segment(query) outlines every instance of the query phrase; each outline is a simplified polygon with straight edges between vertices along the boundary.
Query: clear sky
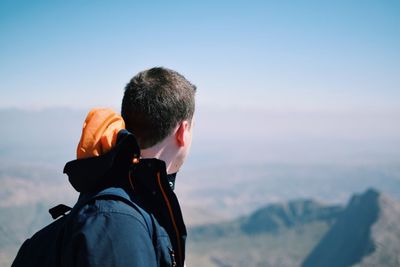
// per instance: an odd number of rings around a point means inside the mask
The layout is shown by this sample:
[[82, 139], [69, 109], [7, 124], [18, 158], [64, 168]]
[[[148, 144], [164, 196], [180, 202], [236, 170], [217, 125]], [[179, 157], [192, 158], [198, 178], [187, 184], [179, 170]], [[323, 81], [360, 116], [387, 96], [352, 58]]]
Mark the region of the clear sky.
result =
[[400, 0], [367, 1], [195, 1], [2, 1], [0, 3], [0, 107], [17, 107], [38, 108], [52, 106], [63, 106], [79, 108], [103, 105], [119, 107], [124, 86], [133, 75], [142, 69], [154, 66], [164, 66], [177, 70], [198, 86], [198, 103], [211, 106], [250, 106], [279, 109], [398, 109], [400, 101]]

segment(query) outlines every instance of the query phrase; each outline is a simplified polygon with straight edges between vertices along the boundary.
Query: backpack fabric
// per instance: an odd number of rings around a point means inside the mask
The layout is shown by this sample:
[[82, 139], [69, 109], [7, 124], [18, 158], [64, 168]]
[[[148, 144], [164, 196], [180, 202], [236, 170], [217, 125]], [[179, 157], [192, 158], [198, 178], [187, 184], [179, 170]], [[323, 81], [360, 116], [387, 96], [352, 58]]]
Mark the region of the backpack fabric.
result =
[[[142, 215], [148, 231], [149, 235], [153, 237], [153, 227], [152, 220], [149, 214], [129, 199], [128, 195], [124, 191], [117, 188], [110, 188], [101, 192], [91, 196], [85, 196], [81, 198], [68, 214], [64, 214], [62, 217], [57, 219], [37, 232], [30, 238], [25, 241], [20, 248], [16, 257], [11, 267], [48, 267], [63, 266], [62, 256], [63, 250], [64, 234], [72, 218], [86, 205], [93, 201], [103, 199], [105, 200], [112, 199], [120, 201], [130, 206], [138, 211]], [[63, 205], [62, 209], [67, 210], [66, 206]]]

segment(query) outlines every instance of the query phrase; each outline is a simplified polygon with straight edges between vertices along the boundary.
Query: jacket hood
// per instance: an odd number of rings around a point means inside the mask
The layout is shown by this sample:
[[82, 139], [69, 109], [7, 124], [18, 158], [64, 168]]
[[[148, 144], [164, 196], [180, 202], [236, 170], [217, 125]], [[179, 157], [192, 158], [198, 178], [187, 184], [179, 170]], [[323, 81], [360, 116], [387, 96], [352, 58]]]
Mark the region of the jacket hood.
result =
[[83, 125], [82, 134], [81, 138], [77, 147], [77, 159], [67, 163], [64, 168], [64, 172], [68, 175], [71, 185], [79, 192], [83, 193], [97, 191], [112, 185], [115, 185], [117, 181], [113, 181], [110, 177], [119, 177], [120, 174], [128, 171], [130, 165], [135, 162], [140, 158], [140, 149], [133, 134], [124, 129], [125, 125], [124, 121], [121, 116], [117, 114], [111, 109], [95, 108], [90, 111], [87, 116]]
[[125, 123], [122, 117], [114, 112], [112, 109], [106, 108], [93, 108], [88, 114], [83, 125], [82, 133], [80, 141], [77, 147], [77, 159], [86, 158], [101, 155], [111, 150], [111, 148], [115, 146], [118, 134], [120, 130], [125, 129]]
[[140, 150], [138, 145], [134, 136], [126, 130], [120, 130], [117, 136], [116, 145], [109, 151], [104, 154], [97, 156], [74, 160], [67, 163], [64, 168], [64, 172], [68, 175], [70, 183], [78, 192], [83, 193], [98, 191], [110, 186], [119, 186], [117, 178], [128, 173], [133, 160], [139, 158]]

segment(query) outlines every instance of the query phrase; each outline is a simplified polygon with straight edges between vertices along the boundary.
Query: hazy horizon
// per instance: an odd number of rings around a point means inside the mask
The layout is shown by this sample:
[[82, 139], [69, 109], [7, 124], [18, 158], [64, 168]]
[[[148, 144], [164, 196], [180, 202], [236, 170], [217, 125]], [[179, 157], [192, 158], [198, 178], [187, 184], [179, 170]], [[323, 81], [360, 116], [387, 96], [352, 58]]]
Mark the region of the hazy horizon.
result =
[[[225, 108], [221, 109], [198, 107], [195, 117], [194, 139], [191, 154], [188, 159], [188, 166], [206, 166], [220, 164], [243, 164], [284, 163], [311, 165], [315, 164], [342, 165], [393, 165], [399, 163], [400, 151], [396, 148], [400, 147], [400, 125], [397, 123], [400, 113], [379, 111], [358, 112], [306, 111], [283, 111]], [[0, 109], [0, 124], [7, 125], [0, 134], [0, 159], [5, 160], [19, 159], [22, 152], [25, 158], [35, 161], [47, 161], [62, 163], [74, 159], [76, 145], [80, 137], [82, 124], [89, 109], [78, 109], [58, 108], [34, 110], [8, 109]]]

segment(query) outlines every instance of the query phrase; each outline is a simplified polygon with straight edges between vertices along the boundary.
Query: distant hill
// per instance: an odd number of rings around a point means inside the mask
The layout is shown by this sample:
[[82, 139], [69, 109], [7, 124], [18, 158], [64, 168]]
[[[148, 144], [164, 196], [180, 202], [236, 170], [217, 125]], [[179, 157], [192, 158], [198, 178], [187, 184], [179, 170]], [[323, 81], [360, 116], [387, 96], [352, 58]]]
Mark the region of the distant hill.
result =
[[372, 226], [370, 233], [370, 238], [373, 243], [373, 252], [366, 256], [357, 264], [353, 267], [382, 266], [400, 266], [400, 203], [384, 195], [380, 195], [378, 199], [379, 211], [379, 216], [376, 222]]
[[247, 216], [228, 222], [190, 228], [189, 261], [191, 266], [205, 266], [226, 267], [247, 266], [245, 267], [262, 266], [288, 267], [293, 266], [311, 267], [350, 266], [364, 267], [371, 266], [400, 266], [400, 203], [384, 195], [371, 188], [362, 194], [353, 196], [346, 207], [336, 206], [325, 206], [311, 200], [304, 200], [292, 201], [286, 204], [275, 204], [264, 207]]
[[266, 232], [270, 232], [274, 233], [277, 232], [283, 228], [290, 228], [318, 221], [325, 222], [329, 224], [334, 221], [341, 212], [343, 208], [340, 206], [324, 206], [312, 200], [301, 200], [297, 201], [292, 201], [286, 204], [274, 204], [258, 210], [242, 221], [241, 225], [241, 229], [244, 233], [251, 234], [257, 234]]
[[360, 266], [400, 266], [400, 203], [396, 202], [374, 190], [369, 190], [361, 195], [353, 196], [346, 208], [338, 218], [336, 222], [304, 261], [301, 267], [314, 267], [318, 266], [333, 267], [342, 267], [355, 265]]
[[[365, 193], [353, 196], [347, 205], [324, 205], [312, 199], [289, 201], [266, 205], [247, 215], [221, 223], [220, 209], [209, 209], [217, 202], [203, 203], [211, 200], [203, 196], [204, 201], [194, 207], [205, 207], [201, 210], [188, 209], [184, 216], [190, 217], [187, 253], [187, 265], [192, 267], [201, 266], [217, 267], [256, 266], [268, 267], [321, 266], [328, 266], [327, 259], [335, 260], [338, 266], [399, 266], [400, 244], [400, 203], [374, 190], [367, 190]], [[47, 211], [51, 207], [62, 202], [71, 206], [75, 202], [77, 195], [68, 184], [66, 177], [59, 168], [23, 163], [11, 166], [0, 162], [0, 195], [2, 199], [0, 203], [0, 266], [9, 266], [23, 240], [52, 220]], [[248, 198], [237, 199], [231, 206], [246, 208], [255, 195], [247, 192]], [[208, 224], [196, 227], [191, 223], [195, 218]], [[221, 199], [227, 198], [218, 190], [214, 190], [215, 197]], [[394, 176], [392, 186], [398, 186], [397, 176]], [[333, 196], [339, 189], [331, 190]], [[245, 183], [240, 190], [246, 190]], [[211, 189], [215, 184], [210, 184]], [[197, 192], [194, 188], [192, 192]]]
[[323, 205], [312, 200], [299, 200], [281, 204], [272, 204], [258, 210], [251, 214], [229, 222], [189, 228], [189, 252], [188, 263], [192, 266], [216, 266], [220, 267], [253, 266], [299, 266], [302, 261], [342, 212], [343, 207], [335, 205]]
[[227, 223], [213, 224], [191, 228], [191, 238], [196, 239], [200, 239], [209, 238], [214, 239], [220, 237], [232, 236], [237, 234], [254, 235], [267, 233], [270, 234], [279, 234], [279, 232], [298, 227], [315, 222], [322, 222], [330, 225], [344, 209], [340, 206], [336, 205], [328, 206], [322, 205], [312, 200], [297, 200], [284, 203], [271, 204], [254, 212], [248, 216], [245, 216]]

